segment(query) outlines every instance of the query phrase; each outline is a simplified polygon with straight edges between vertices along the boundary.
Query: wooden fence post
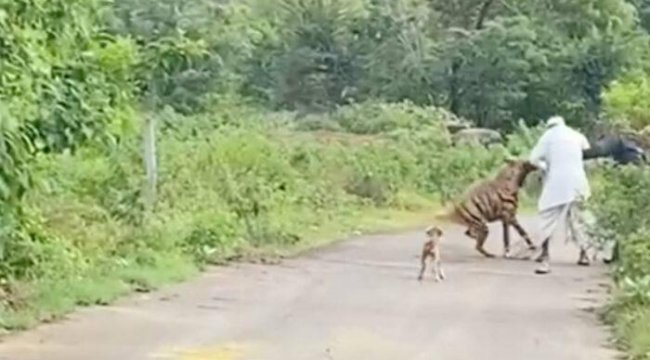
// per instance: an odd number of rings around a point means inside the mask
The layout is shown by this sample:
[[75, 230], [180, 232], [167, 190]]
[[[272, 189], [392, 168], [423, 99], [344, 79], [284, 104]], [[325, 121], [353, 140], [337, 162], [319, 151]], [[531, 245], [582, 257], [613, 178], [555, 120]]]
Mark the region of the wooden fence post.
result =
[[156, 127], [155, 104], [155, 92], [151, 92], [149, 96], [143, 130], [143, 157], [146, 175], [146, 180], [144, 188], [144, 203], [146, 212], [151, 213], [155, 208], [157, 193], [157, 164], [156, 141]]

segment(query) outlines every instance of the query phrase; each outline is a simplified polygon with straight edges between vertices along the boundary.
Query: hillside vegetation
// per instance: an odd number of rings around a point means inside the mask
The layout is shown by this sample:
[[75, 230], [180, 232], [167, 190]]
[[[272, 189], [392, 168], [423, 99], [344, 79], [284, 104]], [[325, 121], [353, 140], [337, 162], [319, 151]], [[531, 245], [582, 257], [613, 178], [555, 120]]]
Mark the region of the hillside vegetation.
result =
[[[58, 317], [78, 305], [103, 304], [132, 290], [144, 291], [191, 276], [204, 265], [245, 257], [258, 258], [308, 247], [356, 231], [419, 223], [422, 216], [500, 166], [505, 154], [524, 155], [536, 136], [535, 124], [557, 112], [582, 129], [617, 126], [641, 132], [649, 123], [648, 85], [650, 2], [644, 0], [544, 1], [503, 0], [110, 0], [0, 0], [0, 326], [9, 329], [22, 328]], [[637, 193], [648, 177], [644, 170], [603, 170], [599, 207], [601, 232], [614, 230], [621, 239], [623, 258], [617, 278], [621, 280], [620, 334], [639, 359], [648, 354], [647, 327], [624, 314], [648, 314], [647, 273], [637, 267], [648, 254], [644, 218], [623, 215], [645, 205]], [[489, 149], [450, 146], [446, 123], [461, 120], [513, 134], [504, 146]], [[157, 182], [145, 172], [144, 140], [154, 135]]]

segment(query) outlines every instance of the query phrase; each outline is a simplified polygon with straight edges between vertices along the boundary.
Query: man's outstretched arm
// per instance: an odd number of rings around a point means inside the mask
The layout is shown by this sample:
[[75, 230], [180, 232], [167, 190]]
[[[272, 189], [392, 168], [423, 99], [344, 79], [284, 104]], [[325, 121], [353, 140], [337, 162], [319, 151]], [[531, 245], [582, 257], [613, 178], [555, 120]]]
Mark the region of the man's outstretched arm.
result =
[[583, 160], [588, 160], [601, 157], [607, 157], [608, 155], [598, 146], [594, 146], [587, 149], [583, 150]]

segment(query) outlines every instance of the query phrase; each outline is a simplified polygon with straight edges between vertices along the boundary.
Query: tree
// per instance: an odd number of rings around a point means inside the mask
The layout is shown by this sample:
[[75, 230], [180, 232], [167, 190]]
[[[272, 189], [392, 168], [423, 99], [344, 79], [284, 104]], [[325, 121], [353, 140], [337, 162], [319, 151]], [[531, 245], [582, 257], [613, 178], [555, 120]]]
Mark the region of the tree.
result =
[[[459, 4], [452, 2], [432, 3], [446, 21], [445, 26], [458, 36], [449, 37], [442, 57], [449, 65], [449, 108], [459, 115], [470, 117], [487, 126], [499, 126], [504, 118], [524, 118], [534, 121], [553, 112], [561, 112], [578, 121], [597, 118], [600, 112], [602, 88], [629, 64], [639, 35], [635, 30], [634, 10], [623, 0], [575, 1], [548, 0], [536, 2], [518, 1], [512, 2], [498, 1], [470, 2]], [[472, 14], [463, 20], [459, 13]]]
[[[221, 91], [239, 91], [242, 74], [238, 74], [242, 64], [252, 56], [254, 39], [259, 35], [249, 20], [250, 8], [245, 4], [204, 0], [114, 0], [105, 20], [113, 33], [134, 38], [145, 51], [152, 46], [163, 46], [167, 48], [165, 57], [171, 55], [169, 44], [177, 43], [176, 49], [181, 52], [192, 52], [201, 48], [200, 57], [193, 56], [192, 61], [180, 61], [173, 63], [167, 59], [164, 71], [156, 74], [164, 76], [164, 82], [158, 82], [156, 94], [160, 103], [171, 106], [177, 111], [188, 114], [202, 110], [206, 95]], [[144, 87], [141, 96], [148, 96]]]
[[354, 91], [359, 69], [358, 55], [352, 51], [351, 45], [358, 37], [353, 25], [363, 17], [363, 1], [327, 0], [282, 0], [274, 11], [282, 25], [278, 27], [283, 40], [275, 52], [271, 70], [273, 80], [277, 85], [271, 94], [274, 104], [294, 109], [324, 110], [339, 104], [345, 103]]
[[353, 49], [361, 55], [363, 73], [358, 83], [360, 98], [382, 98], [388, 101], [401, 101], [407, 99], [420, 104], [433, 102], [438, 103], [443, 96], [431, 90], [440, 86], [433, 82], [438, 78], [431, 74], [445, 71], [444, 67], [439, 63], [438, 54], [439, 29], [435, 26], [435, 14], [426, 0], [397, 1], [378, 0], [368, 4], [368, 16], [354, 26], [359, 35]]

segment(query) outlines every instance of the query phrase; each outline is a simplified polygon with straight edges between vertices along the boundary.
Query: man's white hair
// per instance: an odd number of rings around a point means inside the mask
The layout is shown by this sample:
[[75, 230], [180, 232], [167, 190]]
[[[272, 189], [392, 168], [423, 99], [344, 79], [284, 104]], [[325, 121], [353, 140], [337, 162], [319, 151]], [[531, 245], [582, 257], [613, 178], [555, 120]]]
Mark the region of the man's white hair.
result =
[[565, 125], [565, 121], [563, 117], [558, 115], [556, 115], [549, 118], [546, 123], [546, 127], [549, 128], [553, 127], [557, 125]]

